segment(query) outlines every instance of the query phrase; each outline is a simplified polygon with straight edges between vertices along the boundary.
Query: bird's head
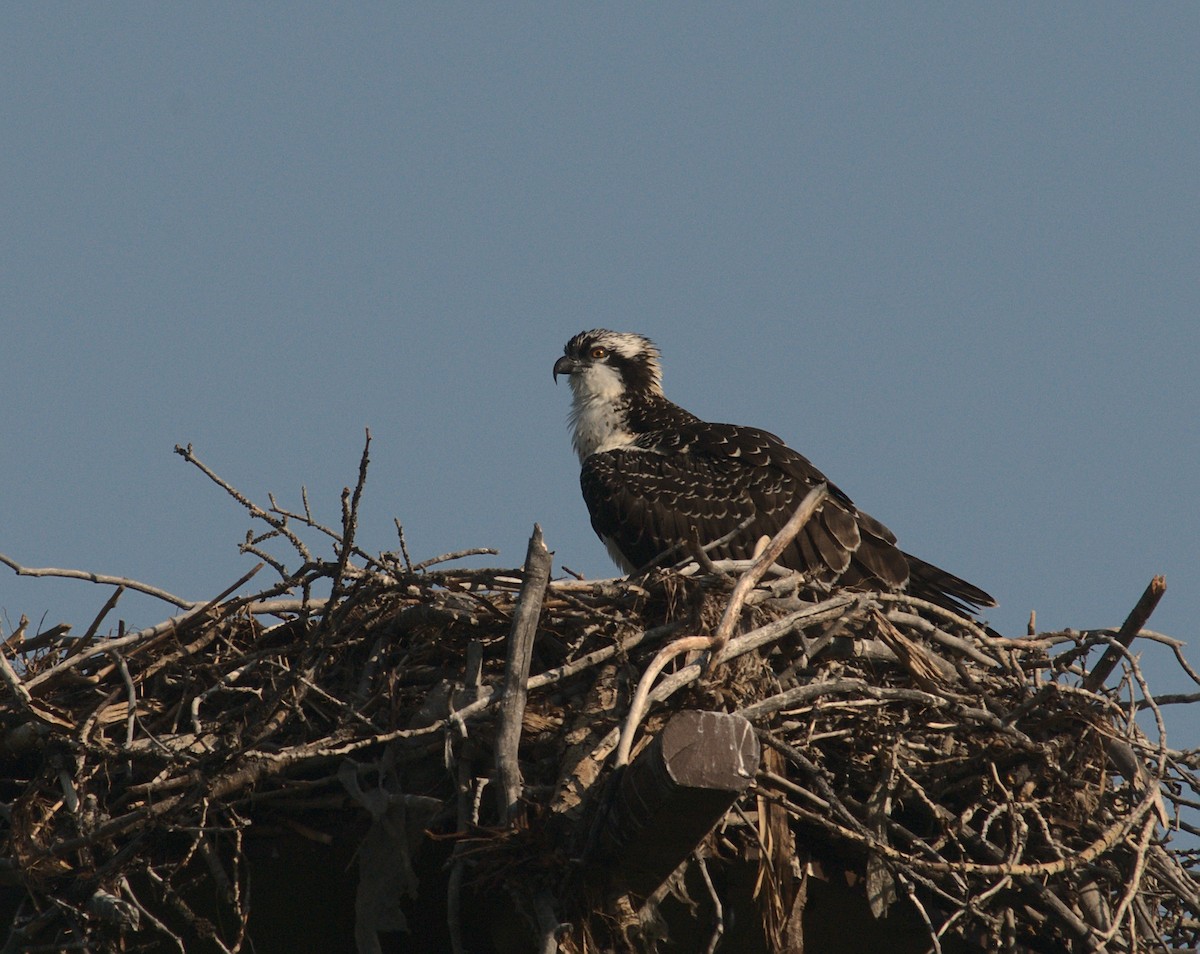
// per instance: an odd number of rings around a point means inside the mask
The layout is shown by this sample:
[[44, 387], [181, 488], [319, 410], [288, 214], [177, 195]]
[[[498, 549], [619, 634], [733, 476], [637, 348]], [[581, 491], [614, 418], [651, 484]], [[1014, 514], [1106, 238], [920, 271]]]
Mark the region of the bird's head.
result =
[[615, 401], [639, 392], [662, 395], [659, 348], [649, 339], [641, 334], [595, 329], [578, 333], [567, 342], [563, 356], [554, 363], [553, 374], [556, 380], [560, 374], [567, 375], [576, 398], [588, 401]]

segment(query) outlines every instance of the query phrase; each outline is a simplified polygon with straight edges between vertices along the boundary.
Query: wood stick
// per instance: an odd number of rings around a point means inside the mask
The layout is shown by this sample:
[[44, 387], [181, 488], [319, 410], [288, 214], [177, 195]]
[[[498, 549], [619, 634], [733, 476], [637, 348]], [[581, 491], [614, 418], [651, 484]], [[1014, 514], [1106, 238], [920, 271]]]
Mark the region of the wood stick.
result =
[[4, 653], [0, 651], [0, 678], [8, 688], [18, 705], [27, 712], [31, 711], [33, 707], [31, 695], [19, 676], [12, 667]]
[[[451, 865], [447, 885], [447, 922], [451, 945], [452, 954], [465, 954], [467, 948], [464, 940], [461, 918], [462, 883], [465, 871], [465, 861], [464, 856], [467, 845], [466, 840], [459, 840], [455, 844], [451, 854]], [[474, 820], [471, 815], [472, 805], [472, 781], [474, 777], [473, 761], [469, 754], [470, 750], [463, 744], [458, 756], [457, 773], [456, 813], [457, 817], [456, 832], [461, 836], [465, 836]], [[465, 691], [474, 699], [478, 698], [482, 682], [483, 645], [479, 640], [472, 640], [468, 645], [464, 684]], [[460, 724], [463, 736], [462, 743], [467, 743], [465, 725]]]
[[255, 504], [206, 465], [194, 454], [192, 443], [185, 446], [175, 445], [174, 452], [194, 466], [225, 491], [254, 516], [273, 528], [288, 541], [306, 563], [312, 562], [312, 553], [304, 543], [287, 525], [286, 518], [278, 518]]
[[48, 567], [37, 568], [24, 566], [4, 554], [0, 554], [0, 562], [8, 566], [19, 576], [42, 577], [50, 577], [82, 580], [99, 584], [121, 586], [149, 595], [184, 609], [193, 608], [197, 603], [174, 595], [160, 588], [131, 579], [75, 569]]
[[1089, 691], [1095, 692], [1102, 686], [1123, 655], [1122, 649], [1127, 649], [1150, 617], [1166, 590], [1166, 583], [1164, 575], [1156, 575], [1150, 582], [1139, 600], [1122, 625], [1115, 638], [1115, 642], [1122, 648], [1112, 645], [1103, 654], [1097, 664], [1084, 679], [1083, 687]]
[[71, 648], [68, 654], [70, 656], [76, 655], [87, 648], [106, 616], [115, 606], [127, 588], [123, 584], [116, 588], [82, 637], [79, 638]]
[[508, 822], [515, 818], [522, 791], [522, 778], [519, 765], [519, 746], [534, 639], [551, 568], [551, 554], [545, 546], [540, 526], [535, 524], [528, 546], [523, 582], [514, 613], [512, 629], [509, 636], [502, 700], [500, 706], [496, 744], [496, 763], [499, 811], [501, 821]]

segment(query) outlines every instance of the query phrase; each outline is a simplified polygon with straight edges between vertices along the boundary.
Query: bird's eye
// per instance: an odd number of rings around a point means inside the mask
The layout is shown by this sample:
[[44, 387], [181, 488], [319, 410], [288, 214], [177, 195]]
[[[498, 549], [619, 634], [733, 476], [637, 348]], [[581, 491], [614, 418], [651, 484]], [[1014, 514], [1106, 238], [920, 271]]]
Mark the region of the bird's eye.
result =
[[594, 360], [602, 359], [608, 355], [608, 350], [601, 346], [594, 346], [590, 352], [590, 357]]

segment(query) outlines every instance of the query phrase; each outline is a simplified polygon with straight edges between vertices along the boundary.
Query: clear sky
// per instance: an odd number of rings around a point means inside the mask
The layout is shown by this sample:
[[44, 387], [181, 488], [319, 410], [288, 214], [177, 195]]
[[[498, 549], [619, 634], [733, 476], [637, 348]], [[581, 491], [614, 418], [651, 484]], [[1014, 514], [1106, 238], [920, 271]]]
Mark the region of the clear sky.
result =
[[[663, 347], [667, 394], [702, 417], [762, 426], [783, 436], [920, 555], [984, 586], [1001, 600], [992, 625], [1019, 634], [1033, 608], [1042, 627], [1118, 625], [1155, 572], [1170, 586], [1151, 627], [1194, 642], [1200, 605], [1200, 425], [1200, 4], [1033, 4], [50, 4], [9, 5], [0, 22], [0, 302], [2, 313], [0, 551], [22, 562], [128, 575], [195, 599], [213, 596], [253, 564], [235, 549], [248, 524], [236, 506], [171, 452], [183, 442], [249, 495], [297, 505], [304, 484], [317, 513], [336, 523], [341, 488], [354, 480], [364, 427], [375, 437], [360, 540], [368, 549], [394, 549], [396, 516], [417, 559], [468, 546], [498, 546], [500, 565], [519, 565], [534, 520], [561, 563], [594, 577], [615, 572], [588, 524], [564, 421], [570, 394], [549, 372], [569, 335], [593, 325], [648, 333]], [[0, 567], [0, 621], [6, 634], [21, 615], [84, 629], [109, 593], [91, 584], [19, 579]], [[166, 618], [168, 606], [126, 598], [116, 613], [134, 627]]]

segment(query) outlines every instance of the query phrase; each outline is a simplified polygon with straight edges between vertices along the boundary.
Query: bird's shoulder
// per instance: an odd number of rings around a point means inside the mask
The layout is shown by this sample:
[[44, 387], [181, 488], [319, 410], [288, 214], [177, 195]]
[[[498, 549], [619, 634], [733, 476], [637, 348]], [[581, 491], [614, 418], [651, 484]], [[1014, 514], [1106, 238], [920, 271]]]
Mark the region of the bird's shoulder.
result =
[[670, 427], [651, 430], [638, 435], [634, 444], [640, 449], [667, 455], [685, 455], [710, 462], [719, 467], [778, 473], [806, 488], [826, 482], [833, 498], [849, 505], [851, 500], [819, 470], [810, 460], [788, 445], [776, 434], [758, 427], [693, 419], [679, 422]]
[[733, 424], [695, 420], [672, 427], [653, 430], [638, 436], [637, 444], [662, 453], [689, 453], [714, 457], [737, 459], [749, 466], [762, 466], [789, 462], [794, 458], [803, 458], [783, 442], [778, 436], [759, 428]]

